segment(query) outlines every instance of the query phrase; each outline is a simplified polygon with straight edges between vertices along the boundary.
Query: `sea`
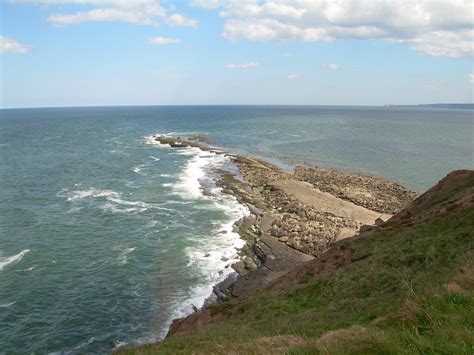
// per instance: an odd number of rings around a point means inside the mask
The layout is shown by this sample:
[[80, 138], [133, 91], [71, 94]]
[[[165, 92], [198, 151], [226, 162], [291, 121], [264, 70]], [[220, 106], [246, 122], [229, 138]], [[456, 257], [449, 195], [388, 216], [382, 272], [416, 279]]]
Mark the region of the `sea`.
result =
[[158, 134], [179, 136], [204, 135], [217, 146], [231, 152], [260, 157], [288, 170], [300, 164], [362, 172], [393, 180], [421, 193], [454, 169], [473, 168], [473, 110], [412, 108], [321, 106], [143, 106], [139, 107], [108, 107], [0, 109], [0, 353], [49, 353], [56, 354], [109, 353], [113, 346], [142, 344], [163, 339], [173, 318], [184, 316], [203, 306], [214, 285], [229, 276], [243, 242], [233, 228], [233, 223], [250, 212], [232, 196], [224, 194], [216, 184], [219, 169], [233, 170], [230, 158], [195, 148], [171, 148], [157, 143], [152, 136]]

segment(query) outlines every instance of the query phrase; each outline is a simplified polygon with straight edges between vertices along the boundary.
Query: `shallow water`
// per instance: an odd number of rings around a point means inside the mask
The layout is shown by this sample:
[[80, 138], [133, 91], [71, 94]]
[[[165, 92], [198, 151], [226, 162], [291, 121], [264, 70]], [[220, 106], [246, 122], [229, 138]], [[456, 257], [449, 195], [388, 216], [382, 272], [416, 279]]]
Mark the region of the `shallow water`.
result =
[[200, 307], [216, 282], [223, 279], [230, 271], [228, 267], [242, 242], [232, 230], [233, 222], [248, 212], [231, 197], [222, 195], [217, 188], [209, 198], [201, 193], [199, 179], [212, 187], [213, 171], [229, 164], [225, 157], [193, 149], [171, 149], [154, 143], [149, 136], [156, 133], [172, 133], [183, 136], [198, 133], [205, 133], [219, 145], [240, 153], [262, 156], [280, 164], [300, 162], [358, 170], [393, 179], [419, 191], [424, 190], [454, 168], [473, 168], [472, 111], [370, 108], [313, 107], [117, 107], [113, 108], [91, 108], [0, 110], [0, 294], [0, 343], [4, 352], [61, 352], [65, 353], [108, 352], [111, 340], [118, 344], [143, 342], [157, 339], [165, 333], [171, 319], [192, 311], [193, 305]]

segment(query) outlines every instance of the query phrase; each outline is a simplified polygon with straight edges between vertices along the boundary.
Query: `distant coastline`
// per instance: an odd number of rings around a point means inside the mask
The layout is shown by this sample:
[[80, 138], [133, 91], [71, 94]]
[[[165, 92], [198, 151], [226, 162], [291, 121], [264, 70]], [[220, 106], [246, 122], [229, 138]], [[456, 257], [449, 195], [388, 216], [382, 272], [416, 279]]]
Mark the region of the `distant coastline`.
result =
[[445, 109], [469, 109], [473, 110], [474, 108], [474, 103], [436, 103], [432, 104], [428, 104], [406, 105], [385, 105], [385, 107], [394, 108], [424, 108]]

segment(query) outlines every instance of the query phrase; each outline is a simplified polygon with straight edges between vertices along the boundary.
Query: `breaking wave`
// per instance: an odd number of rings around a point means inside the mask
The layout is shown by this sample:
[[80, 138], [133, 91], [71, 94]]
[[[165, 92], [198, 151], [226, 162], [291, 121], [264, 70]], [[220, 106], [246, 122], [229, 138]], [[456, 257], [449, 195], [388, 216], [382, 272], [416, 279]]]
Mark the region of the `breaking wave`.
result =
[[24, 249], [26, 250], [23, 250], [19, 253], [10, 257], [0, 258], [0, 271], [4, 269], [7, 265], [21, 261], [24, 256], [31, 250], [28, 249]]
[[[177, 299], [168, 321], [169, 325], [173, 319], [183, 317], [193, 312], [194, 307], [201, 308], [212, 293], [213, 287], [224, 280], [235, 272], [230, 266], [239, 260], [238, 252], [245, 244], [238, 233], [234, 232], [233, 226], [237, 221], [250, 213], [247, 207], [239, 202], [235, 196], [224, 194], [221, 188], [216, 185], [219, 170], [231, 161], [227, 155], [202, 150], [194, 147], [175, 149], [172, 153], [189, 157], [181, 172], [177, 182], [172, 184], [162, 184], [172, 188], [175, 194], [179, 195], [185, 202], [194, 203], [198, 200], [208, 200], [212, 204], [208, 208], [225, 213], [226, 218], [224, 222], [215, 226], [210, 235], [202, 236], [196, 235], [193, 240], [193, 246], [185, 249], [188, 260], [188, 268], [198, 271], [201, 276], [200, 282], [191, 289], [186, 299]], [[164, 329], [160, 335], [163, 337], [168, 329]]]
[[149, 209], [153, 209], [161, 211], [162, 213], [173, 212], [174, 210], [151, 203], [147, 203], [142, 201], [132, 201], [123, 199], [121, 193], [116, 191], [91, 187], [87, 189], [70, 191], [67, 189], [62, 189], [56, 196], [65, 198], [70, 202], [77, 203], [86, 202], [92, 200], [100, 203], [99, 207], [103, 210], [114, 213], [140, 213], [148, 210]]

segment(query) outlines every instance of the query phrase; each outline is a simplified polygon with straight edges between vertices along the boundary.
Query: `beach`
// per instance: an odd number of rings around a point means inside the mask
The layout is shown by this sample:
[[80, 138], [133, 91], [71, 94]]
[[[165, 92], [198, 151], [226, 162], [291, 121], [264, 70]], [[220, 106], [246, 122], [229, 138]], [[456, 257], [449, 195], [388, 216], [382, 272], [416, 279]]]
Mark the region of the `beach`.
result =
[[176, 320], [171, 325], [168, 335], [179, 333], [206, 321], [206, 306], [212, 304], [246, 297], [264, 288], [277, 279], [307, 261], [322, 256], [335, 241], [354, 236], [382, 225], [390, 218], [415, 199], [417, 194], [394, 182], [362, 174], [336, 170], [328, 170], [305, 166], [297, 166], [292, 172], [286, 171], [262, 159], [234, 154], [213, 146], [210, 140], [200, 135], [187, 138], [160, 135], [153, 138], [157, 141], [172, 148], [195, 148], [229, 156], [237, 169], [231, 172], [223, 170], [219, 171], [219, 178], [217, 183], [225, 193], [235, 196], [237, 200], [249, 209], [250, 214], [240, 219], [234, 224], [234, 228], [246, 243], [239, 251], [240, 260], [231, 266], [237, 273], [230, 275], [222, 282], [214, 286], [213, 291], [201, 310], [195, 309], [196, 313], [185, 318]]

